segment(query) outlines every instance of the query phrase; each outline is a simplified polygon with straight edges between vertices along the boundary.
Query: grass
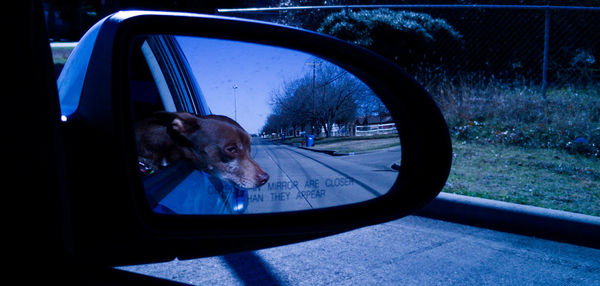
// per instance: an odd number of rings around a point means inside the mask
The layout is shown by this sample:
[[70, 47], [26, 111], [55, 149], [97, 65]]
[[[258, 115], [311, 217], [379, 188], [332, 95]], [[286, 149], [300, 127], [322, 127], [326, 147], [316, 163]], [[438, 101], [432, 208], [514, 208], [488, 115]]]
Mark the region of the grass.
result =
[[74, 49], [75, 45], [74, 43], [52, 43], [51, 48], [53, 59], [54, 64], [57, 64], [64, 65], [73, 49]]
[[340, 153], [355, 153], [376, 150], [383, 149], [396, 146], [400, 146], [400, 140], [396, 137], [394, 138], [385, 138], [371, 139], [338, 141], [316, 145], [312, 148], [320, 150], [334, 150]]
[[[316, 138], [313, 148], [317, 150], [332, 150], [341, 153], [354, 153], [377, 150], [401, 145], [397, 134], [385, 134], [387, 135], [363, 136], [352, 136], [330, 137], [329, 138], [323, 137]], [[285, 139], [284, 143], [293, 145], [300, 146], [304, 140], [304, 137], [293, 137]]]
[[454, 140], [454, 160], [451, 173], [446, 186], [443, 191], [453, 193], [593, 215], [600, 216], [600, 86], [596, 83], [550, 86], [545, 99], [541, 95], [539, 86], [522, 82], [504, 83], [492, 78], [485, 80], [467, 77], [450, 80], [444, 78], [428, 82], [426, 87], [441, 108]]
[[529, 148], [513, 146], [482, 144], [455, 141], [453, 164], [449, 179], [443, 191], [446, 192], [548, 208], [591, 215], [600, 216], [600, 159], [570, 154], [564, 151], [553, 149]]

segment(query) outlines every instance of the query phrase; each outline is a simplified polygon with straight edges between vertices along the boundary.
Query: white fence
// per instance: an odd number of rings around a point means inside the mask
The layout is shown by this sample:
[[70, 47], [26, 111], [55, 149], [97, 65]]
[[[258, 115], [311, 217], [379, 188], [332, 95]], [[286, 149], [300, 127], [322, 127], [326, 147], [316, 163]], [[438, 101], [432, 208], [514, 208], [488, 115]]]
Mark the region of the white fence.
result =
[[395, 123], [387, 123], [383, 124], [361, 125], [356, 126], [355, 129], [355, 135], [358, 136], [368, 136], [386, 134], [391, 134], [398, 133], [396, 128]]

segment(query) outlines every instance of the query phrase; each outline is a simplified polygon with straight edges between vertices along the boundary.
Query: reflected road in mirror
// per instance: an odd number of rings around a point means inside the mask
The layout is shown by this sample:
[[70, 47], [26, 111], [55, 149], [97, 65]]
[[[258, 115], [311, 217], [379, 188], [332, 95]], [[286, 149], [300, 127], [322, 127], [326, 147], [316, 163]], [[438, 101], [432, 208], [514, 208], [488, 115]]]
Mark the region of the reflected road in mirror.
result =
[[396, 158], [400, 158], [400, 146], [391, 147], [352, 155], [343, 155], [337, 156], [278, 143], [271, 140], [259, 138], [253, 138], [253, 158], [272, 176], [268, 183], [258, 188], [249, 190], [249, 198], [248, 213], [287, 211], [336, 206], [360, 202], [372, 199], [385, 193], [393, 183], [397, 176], [397, 172], [391, 167], [395, 162]]

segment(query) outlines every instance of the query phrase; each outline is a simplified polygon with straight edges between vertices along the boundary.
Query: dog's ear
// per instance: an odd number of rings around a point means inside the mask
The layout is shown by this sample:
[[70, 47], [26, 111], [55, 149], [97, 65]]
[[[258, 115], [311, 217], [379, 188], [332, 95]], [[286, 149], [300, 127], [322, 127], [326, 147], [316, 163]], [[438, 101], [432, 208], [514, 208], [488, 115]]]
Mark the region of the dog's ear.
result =
[[180, 134], [187, 134], [195, 131], [200, 127], [196, 116], [190, 113], [184, 112], [169, 112], [164, 111], [160, 112], [153, 113], [154, 122], [160, 125], [166, 126]]
[[193, 132], [197, 130], [200, 126], [199, 127], [198, 117], [195, 116], [189, 113], [174, 113], [175, 116], [171, 122], [171, 126], [173, 129], [181, 134], [188, 134]]

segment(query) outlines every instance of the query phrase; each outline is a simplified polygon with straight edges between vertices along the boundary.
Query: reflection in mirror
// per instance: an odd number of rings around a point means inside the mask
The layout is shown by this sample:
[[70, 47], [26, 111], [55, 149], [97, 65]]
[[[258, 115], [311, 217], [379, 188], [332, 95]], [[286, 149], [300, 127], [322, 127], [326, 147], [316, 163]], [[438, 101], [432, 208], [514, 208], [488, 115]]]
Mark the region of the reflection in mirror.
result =
[[164, 214], [243, 214], [281, 212], [338, 206], [366, 201], [385, 194], [394, 183], [401, 155], [400, 143], [394, 121], [378, 97], [361, 81], [344, 69], [316, 56], [294, 50], [249, 43], [206, 38], [168, 35], [139, 36], [132, 44], [129, 76], [140, 175], [148, 202], [154, 212]]

